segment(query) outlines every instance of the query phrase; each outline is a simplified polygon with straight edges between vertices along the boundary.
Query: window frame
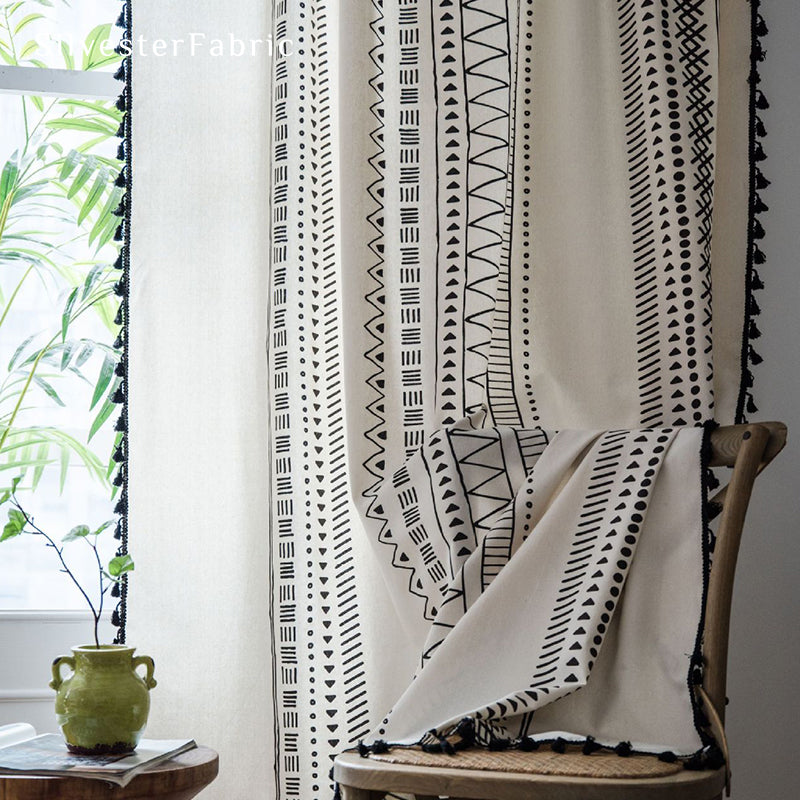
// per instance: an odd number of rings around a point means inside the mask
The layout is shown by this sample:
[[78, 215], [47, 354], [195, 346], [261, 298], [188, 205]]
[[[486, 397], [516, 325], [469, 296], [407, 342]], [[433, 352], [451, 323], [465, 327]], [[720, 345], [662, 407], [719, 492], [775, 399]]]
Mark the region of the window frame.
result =
[[29, 95], [115, 100], [120, 95], [120, 84], [111, 72], [73, 70], [38, 67], [0, 65], [0, 94]]

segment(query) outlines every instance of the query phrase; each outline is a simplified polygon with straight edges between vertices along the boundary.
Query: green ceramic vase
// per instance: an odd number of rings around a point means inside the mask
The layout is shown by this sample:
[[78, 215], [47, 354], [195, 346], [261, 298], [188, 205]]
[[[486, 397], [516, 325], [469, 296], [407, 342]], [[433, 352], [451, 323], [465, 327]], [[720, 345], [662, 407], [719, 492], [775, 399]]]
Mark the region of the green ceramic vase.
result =
[[[57, 691], [55, 706], [58, 721], [70, 752], [81, 754], [113, 754], [133, 752], [145, 728], [149, 711], [149, 690], [157, 685], [153, 677], [154, 663], [149, 656], [134, 657], [135, 648], [122, 645], [85, 645], [71, 648], [73, 656], [61, 656], [54, 661], [52, 667], [53, 679], [49, 685]], [[73, 673], [65, 679], [61, 677], [62, 666], [67, 666]], [[140, 665], [147, 669], [143, 678], [135, 671]]]

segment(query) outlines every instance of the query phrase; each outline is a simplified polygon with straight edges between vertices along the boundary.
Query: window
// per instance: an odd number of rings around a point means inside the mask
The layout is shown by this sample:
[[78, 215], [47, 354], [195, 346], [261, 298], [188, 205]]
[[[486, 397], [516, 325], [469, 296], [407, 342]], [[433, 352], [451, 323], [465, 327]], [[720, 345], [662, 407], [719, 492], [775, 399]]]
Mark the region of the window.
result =
[[[119, 299], [113, 291], [121, 273], [114, 267], [121, 246], [113, 240], [120, 221], [116, 214], [125, 190], [115, 184], [120, 168], [117, 133], [123, 115], [114, 105], [122, 85], [113, 77], [121, 58], [114, 52], [120, 32], [112, 24], [120, 5], [109, 0], [0, 2], [0, 368], [0, 493], [9, 487], [14, 476], [23, 476], [16, 493], [27, 514], [58, 540], [74, 526], [83, 523], [96, 527], [114, 516], [113, 455], [120, 436], [113, 428], [119, 414], [113, 401], [121, 380], [116, 373]], [[21, 537], [0, 545], [0, 609], [83, 609], [85, 602], [67, 578], [59, 579], [54, 554], [35, 538]], [[79, 576], [93, 577], [92, 551], [77, 541], [65, 550]], [[104, 536], [104, 555], [112, 556], [117, 544], [111, 536]]]

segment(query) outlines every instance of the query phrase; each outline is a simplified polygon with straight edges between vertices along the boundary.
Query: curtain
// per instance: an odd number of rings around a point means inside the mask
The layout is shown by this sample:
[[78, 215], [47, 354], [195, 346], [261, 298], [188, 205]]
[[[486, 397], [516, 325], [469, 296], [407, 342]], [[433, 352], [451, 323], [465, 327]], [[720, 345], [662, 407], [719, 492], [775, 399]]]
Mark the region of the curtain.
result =
[[383, 574], [401, 583], [379, 497], [388, 480], [440, 429], [450, 430], [468, 415], [486, 415], [479, 428], [538, 430], [687, 427], [742, 418], [749, 396], [757, 278], [759, 185], [756, 106], [764, 105], [752, 73], [757, 59], [757, 7], [743, 0], [718, 5], [711, 0], [530, 0], [362, 0], [275, 2], [272, 33], [295, 42], [295, 54], [273, 63], [270, 192], [269, 382], [271, 534], [269, 559], [278, 797], [323, 797], [332, 755], [371, 733], [407, 686], [420, 662], [417, 637], [393, 601]]
[[[248, 798], [273, 796], [270, 632], [268, 627], [269, 583], [267, 579], [269, 502], [263, 486], [268, 469], [266, 415], [266, 328], [268, 220], [269, 57], [265, 46], [239, 57], [229, 55], [229, 33], [240, 40], [267, 39], [271, 23], [268, 3], [223, 0], [136, 0], [132, 7], [134, 42], [131, 119], [133, 128], [132, 233], [130, 305], [130, 548], [136, 567], [129, 597], [127, 641], [155, 659], [157, 687], [152, 689], [149, 738], [191, 738], [220, 752], [221, 773], [204, 797]], [[213, 55], [213, 39], [222, 40], [225, 56]], [[152, 47], [160, 40], [166, 43], [158, 57]], [[193, 55], [189, 44], [193, 33], [198, 44]]]

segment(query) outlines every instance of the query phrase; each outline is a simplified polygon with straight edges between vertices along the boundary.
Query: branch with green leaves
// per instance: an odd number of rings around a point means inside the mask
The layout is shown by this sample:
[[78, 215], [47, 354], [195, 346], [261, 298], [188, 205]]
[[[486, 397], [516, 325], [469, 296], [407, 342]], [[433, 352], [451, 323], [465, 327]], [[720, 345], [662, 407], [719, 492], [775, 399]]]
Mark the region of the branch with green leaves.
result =
[[[26, 512], [17, 499], [16, 492], [20, 480], [18, 476], [12, 482], [11, 488], [0, 495], [0, 505], [9, 504], [7, 520], [0, 535], [0, 543], [14, 539], [23, 535], [41, 537], [49, 548], [53, 549], [60, 564], [60, 571], [68, 576], [86, 601], [93, 617], [95, 645], [100, 648], [99, 626], [103, 611], [106, 594], [110, 591], [113, 596], [118, 596], [125, 575], [134, 570], [134, 562], [129, 554], [116, 556], [104, 567], [98, 548], [98, 537], [115, 524], [113, 520], [106, 521], [93, 531], [88, 525], [76, 525], [58, 542], [36, 524], [33, 518]], [[69, 566], [65, 557], [63, 543], [83, 541], [92, 549], [97, 568], [98, 582], [97, 597], [93, 600], [89, 592], [82, 586]]]
[[[23, 134], [16, 151], [0, 166], [0, 336], [11, 326], [17, 306], [34, 280], [60, 299], [51, 326], [25, 335], [8, 363], [5, 376], [0, 373], [0, 491], [9, 485], [3, 475], [33, 475], [28, 488], [35, 489], [45, 468], [52, 464], [60, 467], [62, 492], [73, 456], [114, 495], [109, 479], [115, 468], [112, 452], [103, 463], [91, 447], [91, 440], [112, 418], [122, 379], [114, 373], [119, 357], [112, 343], [119, 333], [114, 285], [118, 278], [112, 264], [119, 250], [113, 239], [120, 221], [116, 214], [125, 192], [114, 183], [122, 162], [102, 152], [102, 145], [117, 136], [122, 114], [111, 101], [20, 96]], [[44, 67], [34, 32], [53, 6], [52, 0], [30, 0], [23, 2], [0, 2], [0, 60], [13, 66]], [[29, 417], [45, 404], [63, 406], [61, 382], [87, 383], [92, 389], [89, 410], [93, 415], [85, 444], [57, 427], [37, 424]], [[108, 48], [112, 27], [109, 23], [95, 26], [85, 38], [82, 59], [62, 41], [61, 52], [66, 69], [96, 70], [121, 59]], [[88, 311], [97, 317], [108, 332], [107, 343], [76, 333], [76, 321]], [[90, 258], [74, 256], [76, 241], [93, 253]]]

